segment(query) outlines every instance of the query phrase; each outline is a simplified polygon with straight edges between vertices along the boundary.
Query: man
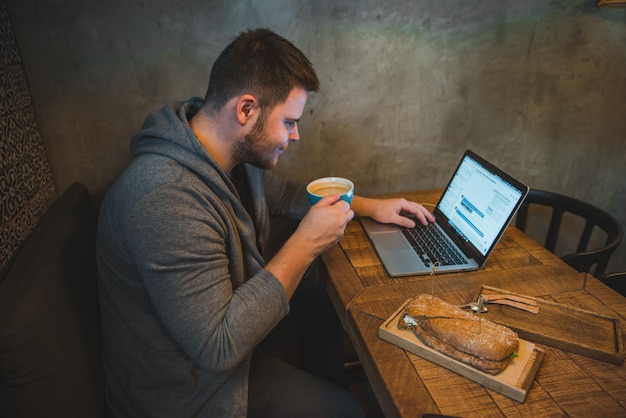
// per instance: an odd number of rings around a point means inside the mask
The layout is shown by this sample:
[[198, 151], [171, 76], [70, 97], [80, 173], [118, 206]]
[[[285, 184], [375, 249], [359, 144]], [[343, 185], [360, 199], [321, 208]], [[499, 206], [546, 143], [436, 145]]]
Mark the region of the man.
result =
[[[318, 90], [318, 79], [309, 61], [295, 46], [269, 30], [261, 29], [240, 34], [219, 56], [212, 69], [205, 101], [195, 98], [182, 103], [171, 103], [148, 116], [141, 131], [130, 141], [134, 159], [108, 191], [101, 208], [97, 246], [104, 355], [108, 406], [113, 416], [213, 417], [242, 416], [348, 416], [361, 414], [354, 402], [340, 389], [292, 367], [252, 353], [257, 346], [289, 311], [289, 300], [310, 263], [341, 238], [346, 224], [357, 214], [371, 216], [380, 221], [412, 226], [413, 222], [399, 214], [411, 211], [425, 224], [433, 218], [421, 205], [401, 199], [377, 200], [355, 196], [351, 207], [334, 195], [309, 208], [304, 186], [279, 178], [270, 171], [291, 142], [299, 140], [298, 126], [309, 92]], [[262, 256], [268, 237], [269, 213], [301, 220], [296, 230], [267, 264]]]

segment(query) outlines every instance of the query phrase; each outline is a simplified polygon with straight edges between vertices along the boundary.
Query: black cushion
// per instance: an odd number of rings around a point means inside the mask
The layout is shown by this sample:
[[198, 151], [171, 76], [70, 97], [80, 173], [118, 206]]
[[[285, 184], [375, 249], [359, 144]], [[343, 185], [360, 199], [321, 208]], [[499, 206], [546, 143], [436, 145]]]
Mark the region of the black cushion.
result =
[[104, 389], [101, 356], [95, 256], [95, 216], [90, 206], [89, 193], [83, 184], [75, 183], [59, 197], [17, 255], [0, 284], [0, 417], [103, 417]]

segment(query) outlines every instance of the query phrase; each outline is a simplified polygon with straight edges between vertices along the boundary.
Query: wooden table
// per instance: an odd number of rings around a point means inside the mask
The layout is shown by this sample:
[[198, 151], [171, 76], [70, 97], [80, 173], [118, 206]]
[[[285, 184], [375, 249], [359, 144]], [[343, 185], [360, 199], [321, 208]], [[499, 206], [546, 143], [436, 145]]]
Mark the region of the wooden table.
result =
[[[430, 293], [433, 285], [435, 295], [453, 304], [470, 302], [479, 286], [486, 285], [592, 311], [602, 315], [620, 318], [622, 336], [626, 328], [626, 299], [591, 276], [577, 272], [515, 227], [509, 227], [484, 268], [475, 272], [437, 275], [434, 283], [429, 276], [392, 278], [387, 275], [358, 221], [354, 220], [348, 226], [341, 242], [325, 253], [323, 259], [328, 272], [327, 287], [334, 305], [359, 357], [385, 416], [419, 417], [426, 413], [440, 414], [463, 417], [476, 416], [554, 416], [609, 417], [626, 416], [626, 367], [568, 352], [550, 346], [537, 344], [545, 353], [538, 375], [523, 403], [513, 400], [379, 338], [378, 329], [407, 299], [421, 293]], [[425, 203], [437, 203], [441, 190], [401, 194], [409, 199]]]

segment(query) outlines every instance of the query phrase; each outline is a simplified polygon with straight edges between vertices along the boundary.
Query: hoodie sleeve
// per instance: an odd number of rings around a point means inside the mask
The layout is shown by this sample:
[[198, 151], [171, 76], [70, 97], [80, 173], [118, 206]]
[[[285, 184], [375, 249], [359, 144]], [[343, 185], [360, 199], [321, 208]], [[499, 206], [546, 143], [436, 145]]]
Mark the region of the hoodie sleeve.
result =
[[[207, 199], [206, 190], [201, 193], [190, 187], [184, 188], [166, 185], [157, 188], [147, 195], [132, 209], [126, 227], [126, 241], [155, 311], [176, 344], [199, 366], [215, 372], [231, 370], [250, 352], [289, 311], [289, 303], [282, 287], [275, 277], [255, 261], [255, 257], [247, 253], [245, 244], [233, 226], [236, 222], [221, 201]], [[151, 331], [147, 326], [141, 332], [148, 343], [158, 340], [158, 330]]]

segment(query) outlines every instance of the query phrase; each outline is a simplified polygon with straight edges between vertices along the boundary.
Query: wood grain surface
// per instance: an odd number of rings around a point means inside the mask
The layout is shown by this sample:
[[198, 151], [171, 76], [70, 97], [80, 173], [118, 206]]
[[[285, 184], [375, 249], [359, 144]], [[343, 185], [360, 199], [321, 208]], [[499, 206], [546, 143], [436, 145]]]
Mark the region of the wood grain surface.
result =
[[621, 328], [619, 318], [606, 316], [589, 310], [561, 303], [516, 294], [503, 289], [486, 286], [482, 286], [476, 293], [474, 301], [482, 294], [492, 294], [496, 293], [524, 297], [536, 301], [538, 308], [537, 314], [528, 312], [508, 306], [488, 305], [489, 309], [483, 316], [488, 319], [511, 328], [518, 332], [521, 337], [565, 350], [612, 363], [621, 364], [624, 360], [624, 355]]
[[[616, 332], [625, 334], [626, 299], [590, 275], [577, 272], [515, 227], [509, 227], [483, 269], [473, 272], [392, 278], [387, 275], [358, 221], [354, 220], [349, 224], [342, 241], [322, 255], [327, 271], [327, 290], [361, 361], [383, 411], [387, 417], [420, 417], [427, 412], [460, 417], [545, 416], [597, 417], [626, 416], [626, 370], [624, 363], [616, 364], [542, 343], [536, 342], [544, 354], [541, 366], [524, 402], [519, 402], [379, 338], [378, 329], [407, 299], [422, 293], [432, 293], [452, 304], [463, 304], [473, 300], [481, 286], [489, 286], [618, 319]], [[419, 202], [436, 203], [441, 190], [430, 190], [388, 196], [402, 196]]]

